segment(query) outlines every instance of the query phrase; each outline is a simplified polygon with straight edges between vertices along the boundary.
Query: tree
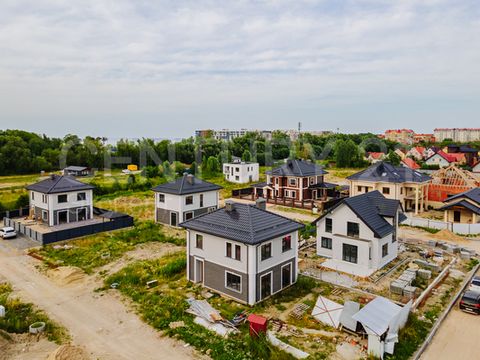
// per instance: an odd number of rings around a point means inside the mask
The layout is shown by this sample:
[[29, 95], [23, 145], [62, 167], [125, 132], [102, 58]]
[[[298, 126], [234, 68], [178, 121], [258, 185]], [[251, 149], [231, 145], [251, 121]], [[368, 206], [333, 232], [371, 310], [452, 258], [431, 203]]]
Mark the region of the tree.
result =
[[361, 162], [359, 150], [357, 145], [351, 140], [337, 140], [335, 147], [335, 154], [336, 166], [342, 168], [358, 166]]
[[217, 174], [220, 170], [220, 164], [217, 158], [213, 156], [212, 156], [208, 158], [206, 164], [206, 175], [211, 176], [213, 176]]
[[242, 157], [242, 161], [246, 162], [250, 162], [252, 158], [252, 156], [249, 150], [247, 149], [243, 152]]
[[18, 209], [26, 207], [29, 205], [29, 195], [25, 193], [26, 194], [21, 194], [17, 199], [15, 203], [15, 209]]
[[394, 151], [390, 150], [386, 157], [385, 161], [395, 166], [399, 166], [401, 161], [401, 160], [400, 156], [396, 153]]

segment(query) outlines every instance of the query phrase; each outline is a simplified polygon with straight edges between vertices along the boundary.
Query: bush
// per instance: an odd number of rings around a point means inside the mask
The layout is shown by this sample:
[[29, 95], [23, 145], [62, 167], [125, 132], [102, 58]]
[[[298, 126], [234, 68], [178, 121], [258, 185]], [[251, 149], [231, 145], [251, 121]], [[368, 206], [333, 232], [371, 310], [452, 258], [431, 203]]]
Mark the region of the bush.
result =
[[15, 209], [18, 209], [23, 208], [29, 206], [29, 196], [26, 192], [25, 194], [21, 194], [18, 198], [15, 203]]

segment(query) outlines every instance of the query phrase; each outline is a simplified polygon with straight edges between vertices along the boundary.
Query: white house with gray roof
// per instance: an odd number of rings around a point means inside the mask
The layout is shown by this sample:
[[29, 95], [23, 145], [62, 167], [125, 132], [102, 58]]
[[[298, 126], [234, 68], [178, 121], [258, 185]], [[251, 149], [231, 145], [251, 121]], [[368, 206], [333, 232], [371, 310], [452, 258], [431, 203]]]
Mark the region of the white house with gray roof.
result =
[[403, 210], [399, 201], [385, 198], [378, 190], [345, 199], [333, 207], [316, 220], [317, 230], [317, 254], [328, 259], [321, 266], [363, 277], [367, 277], [396, 258], [398, 253], [397, 231], [399, 222], [404, 220]]
[[286, 288], [296, 282], [298, 273], [298, 232], [304, 225], [266, 210], [264, 199], [259, 199], [256, 205], [249, 205], [227, 201], [225, 207], [185, 222], [179, 225], [187, 230], [187, 279], [245, 304], [253, 305]]
[[152, 189], [155, 193], [155, 221], [176, 227], [180, 223], [206, 213], [214, 211], [218, 208], [219, 192], [222, 187], [218, 185], [199, 179], [190, 174], [184, 174], [183, 176], [171, 182], [157, 186]]
[[69, 176], [65, 176], [51, 175], [49, 178], [26, 187], [29, 192], [30, 205], [31, 213], [37, 221], [41, 221], [49, 226], [53, 226], [63, 224], [87, 220], [93, 218], [93, 191], [94, 187], [79, 181]]

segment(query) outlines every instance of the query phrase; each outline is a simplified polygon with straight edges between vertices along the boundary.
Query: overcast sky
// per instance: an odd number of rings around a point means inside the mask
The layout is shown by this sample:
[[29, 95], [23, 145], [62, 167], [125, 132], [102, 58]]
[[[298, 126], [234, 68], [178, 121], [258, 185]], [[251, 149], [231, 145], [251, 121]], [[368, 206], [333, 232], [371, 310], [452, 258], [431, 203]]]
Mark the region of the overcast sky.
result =
[[111, 137], [139, 137], [172, 138], [192, 135], [196, 128], [295, 128], [300, 120], [307, 130], [338, 129], [344, 132], [382, 132], [388, 128], [412, 128], [419, 132], [432, 131], [434, 127], [480, 127], [480, 7], [478, 1], [447, 0], [283, 1], [181, 1], [67, 0], [45, 1], [0, 0], [0, 128], [20, 128], [58, 137], [70, 132]]

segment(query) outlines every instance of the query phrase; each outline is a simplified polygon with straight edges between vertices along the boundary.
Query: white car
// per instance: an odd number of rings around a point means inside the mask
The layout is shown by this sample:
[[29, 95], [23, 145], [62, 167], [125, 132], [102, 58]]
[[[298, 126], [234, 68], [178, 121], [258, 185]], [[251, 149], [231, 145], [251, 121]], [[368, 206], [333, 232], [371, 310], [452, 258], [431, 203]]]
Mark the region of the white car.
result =
[[479, 293], [480, 293], [480, 276], [474, 276], [469, 286], [468, 290], [473, 291]]
[[4, 227], [0, 229], [0, 237], [2, 237], [4, 239], [15, 238], [17, 235], [14, 228], [10, 227]]

